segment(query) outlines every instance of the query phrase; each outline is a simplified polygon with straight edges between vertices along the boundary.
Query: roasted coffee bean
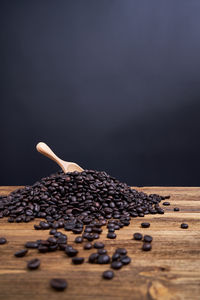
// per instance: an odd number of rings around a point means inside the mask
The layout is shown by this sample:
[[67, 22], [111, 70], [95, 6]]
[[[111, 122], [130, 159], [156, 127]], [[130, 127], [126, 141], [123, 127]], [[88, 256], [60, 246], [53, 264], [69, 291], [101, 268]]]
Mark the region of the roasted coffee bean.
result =
[[72, 260], [73, 264], [77, 264], [75, 265], [79, 264], [82, 264], [84, 262], [84, 258], [82, 257], [73, 257]]
[[38, 248], [38, 243], [33, 241], [29, 241], [31, 242], [27, 242], [25, 245], [26, 248], [30, 248], [35, 249], [33, 248]]
[[144, 228], [149, 228], [150, 227], [150, 223], [146, 222], [142, 222], [144, 223], [141, 223], [141, 227]]
[[181, 226], [182, 229], [187, 229], [188, 228], [188, 224], [184, 223], [182, 223]]
[[89, 250], [94, 246], [90, 243], [86, 243], [84, 246], [85, 251], [86, 250]]
[[142, 247], [142, 250], [145, 251], [150, 251], [152, 247], [151, 244], [152, 243], [147, 243], [145, 242]]
[[168, 201], [161, 203], [165, 206], [169, 206], [170, 204], [170, 202], [166, 202]]
[[32, 270], [37, 269], [40, 265], [40, 260], [38, 259], [33, 259], [29, 261], [27, 265], [27, 269], [28, 268]]
[[62, 291], [66, 289], [67, 287], [67, 281], [65, 279], [57, 278], [53, 278], [55, 279], [51, 279], [50, 284], [50, 286], [54, 289], [58, 291]]
[[126, 255], [127, 254], [127, 250], [124, 248], [117, 248], [116, 251], [116, 253], [119, 253], [121, 255]]
[[129, 256], [125, 256], [121, 258], [120, 260], [124, 266], [125, 265], [126, 265], [130, 263], [131, 262], [131, 258]]
[[111, 268], [115, 269], [119, 269], [123, 266], [122, 262], [118, 261], [113, 261], [111, 264]]
[[57, 243], [57, 239], [53, 237], [49, 237], [47, 240], [49, 243], [53, 245]]
[[176, 208], [175, 206], [174, 211], [179, 211], [180, 210], [177, 206]]
[[117, 235], [113, 232], [108, 232], [107, 237], [107, 238], [111, 239], [115, 239]]
[[52, 235], [56, 234], [57, 230], [55, 229], [51, 229], [49, 233], [51, 235]]
[[110, 257], [106, 254], [102, 254], [104, 255], [99, 255], [97, 259], [97, 263], [100, 264], [106, 264], [110, 262]]
[[66, 250], [64, 249], [68, 246], [65, 244], [58, 244], [59, 249], [62, 250]]
[[88, 261], [90, 263], [95, 263], [96, 262], [98, 257], [99, 257], [99, 254], [97, 253], [93, 253], [89, 256]]
[[1, 245], [7, 243], [7, 242], [6, 238], [2, 237], [0, 239], [0, 243]]
[[99, 249], [101, 249], [105, 247], [104, 243], [100, 242], [95, 242], [94, 244], [94, 248]]
[[148, 235], [144, 235], [144, 239], [143, 237], [144, 242], [151, 243], [153, 239], [152, 236]]
[[67, 247], [65, 249], [66, 254], [70, 257], [73, 257], [77, 255], [78, 251], [76, 249]]
[[107, 270], [103, 272], [102, 276], [104, 279], [108, 279], [109, 280], [113, 278], [114, 276], [114, 272], [111, 270]]
[[63, 235], [62, 234], [61, 232], [56, 232], [54, 235], [55, 238], [57, 238]]
[[38, 251], [42, 253], [44, 253], [48, 252], [49, 248], [48, 247], [43, 245], [39, 245], [38, 247]]
[[120, 259], [120, 254], [116, 252], [115, 252], [112, 257], [112, 261], [115, 261]]
[[43, 228], [39, 225], [34, 225], [35, 230], [41, 230]]
[[39, 224], [42, 229], [45, 230], [49, 229], [50, 227], [48, 223], [41, 221], [40, 224]]
[[98, 251], [97, 251], [99, 255], [107, 254], [107, 250], [105, 249], [98, 249]]
[[49, 251], [56, 251], [58, 248], [58, 244], [51, 244], [48, 248]]
[[23, 249], [18, 251], [14, 254], [16, 257], [24, 257], [28, 252], [28, 250], [27, 249]]
[[109, 228], [108, 231], [110, 233], [114, 233], [115, 231], [115, 229], [113, 228]]
[[67, 242], [67, 241], [66, 237], [62, 236], [60, 236], [57, 240], [57, 244], [66, 244]]
[[94, 239], [99, 239], [99, 234], [98, 233], [94, 233], [93, 236]]
[[143, 236], [141, 233], [134, 233], [133, 236], [134, 239], [137, 240], [142, 240]]
[[83, 241], [83, 237], [79, 236], [75, 238], [75, 243], [82, 243]]

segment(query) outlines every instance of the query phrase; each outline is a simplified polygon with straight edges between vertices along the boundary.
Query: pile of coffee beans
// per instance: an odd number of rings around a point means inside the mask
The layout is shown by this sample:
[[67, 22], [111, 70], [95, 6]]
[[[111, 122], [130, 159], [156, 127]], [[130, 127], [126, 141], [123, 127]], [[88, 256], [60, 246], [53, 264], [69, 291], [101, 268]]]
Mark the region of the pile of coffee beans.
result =
[[[132, 189], [126, 184], [121, 182], [105, 173], [92, 170], [85, 170], [82, 172], [73, 172], [65, 174], [61, 171], [44, 178], [32, 185], [15, 191], [8, 196], [0, 197], [0, 217], [9, 217], [8, 222], [28, 222], [37, 218], [43, 218], [47, 221], [36, 225], [35, 229], [49, 229], [55, 221], [59, 221], [58, 227], [63, 227], [80, 235], [84, 224], [89, 224], [95, 220], [99, 220], [103, 226], [107, 219], [119, 219], [121, 224], [129, 222], [129, 217], [142, 217], [147, 214], [164, 214], [163, 209], [159, 206], [159, 202], [167, 198], [154, 194], [149, 195]], [[114, 235], [109, 235], [110, 238], [115, 238]]]
[[[117, 270], [130, 263], [131, 259], [127, 254], [126, 248], [117, 248], [111, 257], [108, 255], [104, 243], [96, 241], [101, 235], [103, 226], [107, 225], [107, 238], [114, 239], [117, 237], [116, 231], [130, 224], [131, 218], [138, 217], [143, 217], [147, 214], [163, 214], [164, 210], [159, 206], [160, 200], [168, 199], [169, 195], [165, 197], [154, 194], [148, 195], [130, 188], [127, 184], [121, 182], [103, 172], [91, 170], [85, 170], [82, 172], [73, 172], [65, 174], [61, 171], [44, 178], [32, 185], [15, 191], [8, 196], [0, 196], [0, 218], [4, 217], [8, 217], [8, 222], [29, 222], [37, 218], [45, 219], [34, 225], [35, 230], [49, 230], [49, 236], [46, 240], [28, 241], [24, 246], [26, 248], [18, 251], [14, 254], [17, 257], [22, 257], [26, 255], [30, 249], [36, 249], [41, 253], [60, 250], [64, 251], [68, 257], [72, 259], [72, 264], [76, 265], [84, 263], [84, 257], [78, 257], [78, 250], [68, 244], [68, 239], [66, 234], [58, 231], [59, 228], [64, 228], [65, 231], [70, 231], [78, 235], [74, 241], [77, 245], [84, 242], [83, 249], [88, 250], [94, 248], [97, 252], [90, 254], [88, 260], [89, 263], [106, 264], [110, 264], [111, 269]], [[147, 235], [143, 236], [139, 233], [134, 233], [134, 240], [143, 240], [142, 250], [146, 251], [151, 250], [151, 245], [152, 237]], [[56, 278], [50, 281], [50, 286], [56, 290], [64, 290], [67, 286], [67, 282], [63, 279]], [[27, 269], [34, 270], [40, 267], [40, 260], [36, 258], [28, 262]], [[111, 279], [115, 276], [113, 270], [107, 270], [101, 275], [105, 279]], [[141, 225], [142, 228], [147, 228], [151, 225], [144, 221]], [[1, 245], [7, 241], [1, 237], [0, 241]]]

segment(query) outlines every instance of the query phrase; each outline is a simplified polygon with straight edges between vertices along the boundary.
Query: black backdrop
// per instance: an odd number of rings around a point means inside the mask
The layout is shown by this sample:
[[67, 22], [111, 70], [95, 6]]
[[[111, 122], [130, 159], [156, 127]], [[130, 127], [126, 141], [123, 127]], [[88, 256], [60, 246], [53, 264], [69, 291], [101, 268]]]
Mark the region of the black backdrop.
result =
[[42, 177], [58, 169], [54, 163], [35, 151], [35, 146], [38, 141], [46, 141], [61, 158], [71, 161], [75, 161], [85, 168], [104, 170], [123, 181], [133, 185], [199, 185], [200, 153], [200, 140], [199, 136], [200, 122], [200, 1], [176, 0], [159, 1], [109, 0], [33, 1], [4, 1], [0, 0], [1, 42], [0, 52], [1, 62], [1, 84], [0, 99], [1, 103], [0, 124], [0, 185], [30, 184]]

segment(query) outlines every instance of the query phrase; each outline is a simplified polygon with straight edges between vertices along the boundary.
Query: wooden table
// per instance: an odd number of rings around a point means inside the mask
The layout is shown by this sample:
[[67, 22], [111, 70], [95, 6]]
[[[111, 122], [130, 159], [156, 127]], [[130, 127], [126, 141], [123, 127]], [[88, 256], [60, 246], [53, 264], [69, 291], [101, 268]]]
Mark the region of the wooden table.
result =
[[[33, 223], [39, 223], [39, 219], [30, 223], [7, 223], [7, 219], [0, 219], [0, 237], [7, 237], [8, 243], [0, 246], [0, 299], [29, 299], [33, 300], [70, 299], [116, 299], [120, 300], [165, 299], [177, 300], [190, 299], [200, 299], [200, 188], [190, 187], [147, 187], [138, 189], [148, 193], [157, 193], [163, 195], [171, 194], [171, 205], [165, 208], [165, 215], [148, 215], [143, 218], [136, 218], [131, 221], [131, 225], [117, 232], [117, 240], [107, 240], [105, 229], [100, 238], [105, 242], [110, 256], [117, 247], [125, 247], [132, 259], [132, 263], [115, 272], [115, 278], [110, 281], [102, 280], [101, 275], [104, 270], [108, 269], [110, 265], [95, 265], [87, 263], [75, 266], [71, 264], [71, 260], [61, 251], [44, 254], [39, 253], [35, 250], [30, 250], [27, 256], [20, 258], [13, 257], [13, 253], [22, 248], [26, 241], [48, 238], [48, 231], [37, 231], [33, 229]], [[141, 249], [142, 242], [132, 240], [133, 232], [153, 235], [152, 251], [144, 253]], [[56, 292], [49, 287], [49, 280], [56, 277], [66, 278], [68, 282], [68, 288], [63, 292]], [[41, 268], [31, 272], [26, 269], [26, 262], [35, 257], [41, 258]], [[95, 250], [82, 250], [83, 243], [76, 246], [81, 256], [87, 257]], [[0, 187], [0, 194], [7, 194], [17, 187]], [[140, 225], [143, 220], [151, 222], [150, 228], [142, 229]], [[189, 229], [183, 229], [179, 227], [182, 222], [189, 223]], [[72, 245], [75, 235], [67, 233], [69, 241]], [[179, 212], [172, 211], [175, 206], [180, 208]]]

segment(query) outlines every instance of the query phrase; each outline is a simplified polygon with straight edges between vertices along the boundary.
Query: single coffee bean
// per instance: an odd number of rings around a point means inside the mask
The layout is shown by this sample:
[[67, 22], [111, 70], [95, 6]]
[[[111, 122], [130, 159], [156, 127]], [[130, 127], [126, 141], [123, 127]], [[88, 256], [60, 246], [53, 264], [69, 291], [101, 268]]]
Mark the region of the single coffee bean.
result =
[[115, 261], [120, 259], [120, 254], [115, 252], [112, 257], [112, 261]]
[[119, 253], [121, 255], [126, 255], [127, 254], [127, 250], [124, 248], [117, 248], [116, 251], [116, 253]]
[[130, 263], [131, 262], [131, 258], [129, 256], [125, 256], [121, 258], [120, 260], [124, 266], [125, 265], [126, 265]]
[[28, 268], [32, 270], [37, 269], [40, 265], [40, 260], [38, 259], [33, 259], [29, 261], [27, 265]]
[[144, 242], [151, 243], [153, 239], [152, 236], [148, 235], [144, 235], [144, 239], [143, 237]]
[[188, 224], [184, 223], [182, 223], [181, 226], [182, 229], [187, 229], [188, 228]]
[[54, 235], [57, 231], [56, 229], [51, 229], [49, 232], [50, 235]]
[[75, 243], [82, 243], [83, 241], [83, 237], [79, 236], [75, 238]]
[[73, 257], [72, 260], [73, 264], [82, 264], [84, 262], [84, 258], [82, 257]]
[[94, 233], [93, 235], [94, 239], [99, 239], [99, 234], [98, 233]]
[[43, 228], [39, 225], [34, 224], [36, 225], [34, 225], [35, 230], [41, 230]]
[[53, 237], [50, 237], [46, 240], [51, 244], [56, 244], [57, 243], [57, 239]]
[[16, 257], [23, 257], [27, 254], [28, 250], [27, 249], [23, 249], [18, 251], [14, 254]]
[[6, 238], [2, 237], [0, 239], [0, 244], [5, 244], [7, 242]]
[[41, 253], [45, 253], [49, 251], [47, 250], [49, 250], [47, 246], [43, 245], [39, 245], [38, 247], [38, 251]]
[[86, 250], [89, 250], [94, 246], [90, 243], [86, 243], [84, 246], [85, 251]]
[[169, 206], [170, 204], [170, 202], [166, 202], [168, 201], [161, 203], [165, 206]]
[[98, 249], [97, 253], [100, 255], [105, 254], [107, 254], [107, 250], [105, 249]]
[[104, 248], [105, 244], [104, 246], [104, 243], [100, 242], [95, 242], [94, 244], [94, 248], [99, 249]]
[[77, 255], [78, 251], [76, 249], [72, 248], [70, 248], [66, 247], [65, 250], [66, 254], [70, 257], [73, 257]]
[[141, 233], [134, 233], [133, 238], [136, 240], [142, 240], [143, 237]]
[[142, 247], [142, 250], [145, 251], [150, 251], [152, 247], [151, 244], [152, 243], [144, 243]]
[[107, 238], [111, 239], [115, 239], [117, 235], [113, 232], [108, 232], [107, 237]]
[[175, 206], [174, 211], [179, 211], [180, 210], [177, 206], [176, 208]]
[[50, 286], [54, 289], [58, 291], [62, 291], [66, 289], [67, 287], [67, 281], [65, 279], [57, 278], [53, 278], [55, 279], [51, 279], [50, 284]]
[[106, 264], [110, 262], [110, 257], [108, 255], [104, 254], [103, 255], [99, 255], [97, 259], [97, 263], [100, 264]]
[[27, 242], [25, 245], [26, 248], [32, 248], [33, 249], [38, 248], [38, 243], [37, 242], [29, 241], [31, 242]]
[[89, 256], [88, 261], [90, 263], [95, 263], [96, 262], [98, 257], [99, 257], [99, 254], [97, 253], [93, 253]]
[[107, 270], [103, 272], [102, 276], [104, 279], [108, 279], [109, 280], [113, 278], [114, 276], [114, 272], [111, 270]]
[[150, 223], [146, 222], [142, 222], [144, 223], [141, 223], [141, 227], [144, 228], [149, 228], [150, 227]]
[[114, 269], [119, 269], [123, 266], [122, 262], [118, 261], [114, 261], [111, 263], [111, 267]]
[[55, 238], [58, 238], [63, 235], [62, 234], [61, 232], [56, 232], [54, 235]]

